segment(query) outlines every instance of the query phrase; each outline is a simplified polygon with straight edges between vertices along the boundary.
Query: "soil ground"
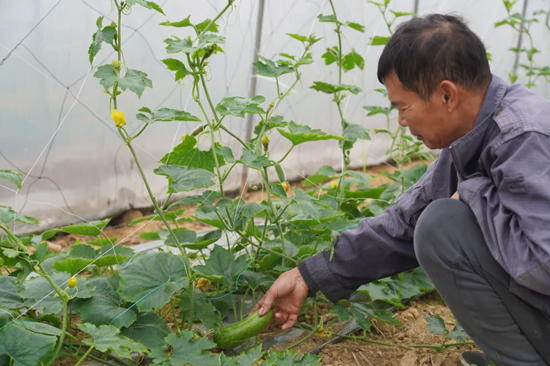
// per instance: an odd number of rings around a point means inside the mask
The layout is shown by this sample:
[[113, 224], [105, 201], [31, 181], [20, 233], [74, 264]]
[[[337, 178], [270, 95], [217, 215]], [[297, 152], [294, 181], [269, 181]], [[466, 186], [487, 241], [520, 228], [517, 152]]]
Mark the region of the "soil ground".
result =
[[[448, 329], [453, 329], [455, 320], [450, 311], [438, 294], [434, 293], [409, 304], [406, 309], [397, 312], [396, 316], [404, 326], [398, 327], [379, 322], [375, 328], [368, 336], [372, 341], [390, 344], [394, 346], [388, 346], [360, 341], [347, 340], [326, 346], [319, 354], [322, 358], [322, 365], [329, 366], [345, 366], [350, 365], [363, 366], [460, 366], [459, 357], [463, 351], [477, 350], [476, 346], [471, 345], [456, 347], [450, 347], [439, 353], [435, 349], [418, 348], [410, 348], [411, 345], [440, 345], [444, 336], [431, 334], [426, 327], [425, 316], [438, 315], [444, 319]], [[152, 221], [128, 227], [127, 223], [134, 219], [152, 214], [152, 210], [131, 210], [114, 219], [111, 225], [104, 229], [104, 234], [108, 237], [118, 237], [117, 243], [129, 246], [147, 241], [139, 237], [139, 233], [155, 231], [163, 227], [161, 221]], [[364, 172], [377, 176], [370, 183], [375, 186], [381, 184], [388, 183], [389, 179], [381, 175], [381, 171], [392, 173], [393, 169], [390, 165], [381, 165], [369, 168]], [[76, 235], [59, 235], [52, 243], [59, 250], [67, 250], [77, 240], [83, 240], [90, 239]], [[314, 336], [296, 348], [303, 352], [308, 352], [327, 341], [326, 337]], [[265, 198], [265, 193], [257, 191], [247, 192], [243, 198], [248, 201], [261, 202]], [[208, 225], [199, 222], [179, 224], [182, 226], [196, 231], [208, 229]], [[192, 216], [195, 210], [194, 206], [187, 206], [183, 216]], [[267, 334], [272, 335], [281, 330], [277, 325], [271, 325]], [[281, 349], [299, 340], [299, 337], [285, 346], [276, 347]], [[293, 183], [293, 187], [300, 186], [300, 183]], [[64, 366], [69, 364], [59, 363]]]

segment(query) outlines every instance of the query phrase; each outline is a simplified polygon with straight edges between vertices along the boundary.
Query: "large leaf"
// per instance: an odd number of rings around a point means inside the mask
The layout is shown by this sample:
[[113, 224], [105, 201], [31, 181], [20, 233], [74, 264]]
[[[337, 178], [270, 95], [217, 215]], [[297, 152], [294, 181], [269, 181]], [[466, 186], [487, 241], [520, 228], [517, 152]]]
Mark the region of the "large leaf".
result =
[[[173, 231], [178, 241], [178, 243], [183, 244], [194, 244], [196, 240], [196, 233], [195, 231], [184, 228], [177, 228], [173, 230]], [[168, 235], [166, 241], [165, 239], [165, 244], [169, 246], [177, 246], [177, 244], [175, 240], [172, 236], [173, 235]]]
[[149, 253], [135, 257], [131, 265], [121, 269], [119, 273], [121, 278], [120, 285], [118, 292], [128, 301], [135, 302], [142, 300], [137, 306], [140, 311], [150, 311], [153, 307], [159, 309], [169, 302], [171, 295], [177, 290], [187, 285], [186, 270], [187, 263], [184, 264], [184, 258], [168, 253], [158, 252], [160, 253]]
[[234, 357], [227, 357], [223, 352], [221, 355], [221, 366], [246, 366], [253, 365], [260, 360], [263, 354], [262, 349], [262, 345], [260, 345], [246, 352], [244, 352]]
[[444, 320], [439, 316], [436, 315], [432, 316], [426, 316], [425, 319], [428, 323], [428, 324], [427, 328], [430, 333], [437, 334], [444, 334], [447, 332]]
[[90, 284], [95, 286], [95, 293], [91, 298], [85, 299], [75, 299], [71, 301], [70, 306], [73, 311], [81, 316], [83, 321], [97, 325], [113, 325], [117, 327], [128, 326], [134, 323], [136, 319], [136, 315], [134, 311], [126, 311], [126, 308], [121, 306], [122, 299], [116, 291], [116, 285], [115, 281], [107, 278], [102, 277], [100, 278], [93, 278], [89, 280]]
[[[166, 154], [160, 161], [162, 163], [166, 165], [172, 165], [185, 166], [189, 168], [204, 169], [213, 172], [216, 167], [216, 162], [214, 158], [212, 149], [205, 151], [200, 150], [196, 147], [197, 141], [195, 137], [191, 135], [186, 135], [183, 141], [174, 148], [172, 152]], [[217, 154], [218, 163], [221, 167], [225, 165], [225, 161], [223, 155]]]
[[264, 61], [257, 61], [252, 64], [256, 69], [259, 75], [270, 77], [274, 77], [276, 78], [284, 74], [291, 73], [295, 71], [294, 67], [287, 65], [278, 65], [271, 60], [266, 60]]
[[117, 33], [116, 27], [111, 25], [104, 27], [103, 28], [102, 23], [104, 18], [105, 17], [101, 16], [97, 19], [96, 24], [98, 28], [97, 32], [93, 36], [93, 40], [90, 46], [88, 51], [90, 64], [92, 64], [95, 57], [100, 50], [103, 42], [113, 45], [114, 40]]
[[390, 38], [391, 37], [377, 36], [373, 36], [375, 37], [370, 37], [370, 41], [369, 44], [372, 45], [376, 46], [379, 45], [386, 45], [388, 42]]
[[130, 326], [126, 328], [122, 328], [120, 334], [144, 345], [149, 349], [163, 346], [165, 337], [170, 334], [170, 330], [167, 326], [165, 321], [154, 312], [147, 312], [137, 314], [137, 320]]
[[155, 122], [164, 121], [164, 122], [171, 121], [184, 121], [199, 122], [201, 121], [198, 117], [194, 116], [187, 112], [173, 109], [166, 108], [162, 108], [156, 111], [157, 112], [153, 112], [148, 108], [144, 107], [139, 110], [140, 114], [139, 112], [136, 116], [137, 119], [150, 124]]
[[213, 230], [202, 236], [198, 237], [194, 243], [187, 243], [182, 245], [183, 247], [194, 250], [201, 250], [207, 248], [211, 244], [216, 242], [220, 239], [223, 232], [222, 230]]
[[262, 168], [271, 166], [271, 163], [268, 158], [262, 155], [258, 155], [251, 151], [243, 148], [243, 155], [238, 161], [244, 164], [250, 168], [257, 170], [261, 170]]
[[236, 258], [235, 258], [233, 253], [217, 245], [215, 245], [211, 253], [209, 258], [205, 260], [205, 265], [199, 265], [192, 268], [204, 277], [216, 282], [221, 282], [228, 286], [234, 285], [234, 280], [240, 273], [244, 271], [248, 264], [245, 254]]
[[343, 137], [350, 141], [354, 142], [358, 139], [366, 140], [370, 140], [370, 136], [367, 130], [364, 126], [357, 124], [353, 124], [349, 123], [346, 127], [343, 133]]
[[[211, 329], [218, 328], [222, 323], [222, 319], [216, 307], [206, 301], [194, 298], [194, 317], [193, 321], [199, 319], [207, 329]], [[185, 312], [186, 319], [189, 319], [190, 303], [190, 299], [188, 295], [183, 293], [180, 305], [181, 310]]]
[[0, 170], [0, 180], [2, 180], [10, 182], [17, 186], [20, 190], [21, 189], [22, 179], [22, 174], [20, 173], [9, 170]]
[[168, 176], [170, 188], [177, 192], [181, 192], [195, 190], [193, 189], [208, 187], [214, 185], [213, 179], [215, 174], [205, 169], [194, 169], [183, 166], [169, 165], [167, 166], [161, 166], [154, 170], [155, 174]]
[[289, 140], [290, 140], [293, 145], [298, 145], [305, 142], [327, 140], [331, 139], [340, 140], [344, 140], [344, 137], [328, 134], [319, 129], [313, 129], [306, 125], [299, 125], [291, 121], [287, 127], [288, 131], [278, 128], [279, 133]]
[[262, 96], [256, 96], [252, 98], [238, 97], [233, 97], [223, 98], [221, 102], [216, 106], [216, 111], [223, 116], [230, 115], [243, 118], [246, 113], [255, 114], [263, 114], [266, 112], [258, 105], [264, 102], [265, 98]]
[[[19, 291], [19, 295], [34, 302], [33, 308], [39, 308], [43, 307], [42, 314], [56, 314], [62, 310], [62, 302], [48, 281], [43, 277], [36, 277], [24, 282], [22, 290]], [[76, 292], [76, 297], [84, 299], [93, 297], [95, 287], [84, 277], [77, 277], [77, 286], [78, 292], [74, 290], [70, 290], [68, 294], [72, 295]], [[62, 289], [67, 288], [66, 284], [71, 276], [67, 273], [54, 273], [50, 275], [53, 282]]]
[[361, 292], [368, 294], [373, 301], [380, 300], [391, 304], [400, 307], [404, 307], [401, 303], [399, 298], [397, 294], [388, 288], [387, 284], [381, 281], [374, 281], [368, 284], [360, 286], [356, 291]]
[[176, 366], [185, 366], [189, 365], [198, 366], [218, 366], [220, 363], [219, 357], [208, 352], [203, 352], [216, 346], [215, 343], [203, 337], [199, 338], [194, 341], [190, 340], [194, 337], [194, 333], [188, 331], [184, 331], [178, 336], [172, 333], [166, 337], [165, 341], [172, 347], [173, 351], [170, 357], [166, 356], [163, 350], [156, 349], [150, 354], [156, 364], [160, 364]]
[[456, 340], [460, 342], [465, 342], [468, 336], [466, 332], [458, 322], [457, 322], [453, 330], [450, 332], [446, 334], [446, 338], [451, 338]]
[[65, 272], [70, 273], [72, 276], [81, 271], [93, 262], [93, 259], [77, 258], [68, 258], [63, 260], [58, 261], [51, 265], [51, 268], [55, 269], [61, 272]]
[[249, 270], [243, 273], [239, 279], [243, 281], [254, 290], [257, 290], [261, 286], [269, 287], [273, 284], [274, 280], [273, 276], [268, 273], [264, 272], [257, 272]]
[[0, 308], [11, 309], [19, 309], [28, 305], [28, 301], [26, 301], [20, 296], [16, 293], [20, 287], [16, 285], [16, 278], [8, 276], [2, 276], [0, 279]]
[[103, 219], [105, 220], [89, 221], [91, 222], [80, 223], [50, 230], [47, 231], [42, 234], [42, 240], [46, 240], [52, 237], [57, 233], [62, 232], [72, 234], [76, 234], [97, 237], [100, 235], [105, 226], [109, 223], [110, 219]]
[[33, 217], [27, 216], [18, 215], [11, 207], [7, 206], [0, 206], [0, 223], [8, 224], [15, 221], [21, 222], [27, 224], [38, 224], [39, 222], [35, 219]]
[[[13, 366], [35, 366], [48, 363], [53, 355], [54, 347], [58, 337], [40, 334], [30, 331], [14, 324], [11, 324], [0, 330], [0, 363], [2, 360], [2, 355], [8, 355], [13, 360]], [[7, 366], [7, 363], [1, 366]]]
[[177, 38], [175, 39], [171, 38], [163, 40], [167, 45], [166, 49], [168, 53], [176, 53], [180, 52], [187, 53], [191, 53], [195, 52], [198, 48], [193, 45], [193, 42], [189, 36], [188, 38], [182, 39]]
[[116, 82], [123, 91], [129, 89], [139, 97], [143, 94], [145, 87], [152, 87], [152, 81], [147, 78], [147, 74], [141, 71], [130, 69], [127, 70], [124, 77], [120, 77], [119, 72], [113, 65], [104, 65], [99, 67], [94, 75], [95, 77], [100, 79], [101, 85], [108, 91]]
[[101, 352], [106, 352], [111, 351], [123, 358], [131, 358], [131, 352], [135, 352], [142, 353], [147, 352], [147, 348], [140, 343], [134, 341], [129, 338], [119, 335], [120, 331], [118, 328], [110, 325], [102, 325], [98, 327], [89, 323], [85, 323], [81, 324], [78, 324], [79, 329], [88, 334], [93, 338], [84, 338], [83, 343], [94, 347]]
[[264, 362], [262, 362], [261, 366], [270, 366], [274, 365], [281, 366], [312, 366], [321, 365], [321, 356], [316, 356], [306, 353], [299, 357], [296, 356], [301, 352], [297, 351], [293, 351], [279, 352], [270, 350]]
[[344, 84], [337, 85], [319, 81], [315, 81], [311, 88], [315, 90], [330, 94], [336, 93], [340, 91], [348, 91], [353, 94], [357, 94], [363, 90], [360, 87]]

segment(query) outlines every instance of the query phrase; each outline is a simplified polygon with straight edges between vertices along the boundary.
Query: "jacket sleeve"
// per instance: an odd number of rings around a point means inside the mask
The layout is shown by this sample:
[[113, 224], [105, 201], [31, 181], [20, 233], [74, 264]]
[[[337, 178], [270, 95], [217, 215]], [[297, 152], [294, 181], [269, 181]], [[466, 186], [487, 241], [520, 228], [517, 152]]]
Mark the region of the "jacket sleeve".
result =
[[478, 176], [459, 182], [458, 187], [460, 198], [472, 208], [492, 254], [497, 261], [510, 275], [514, 281], [527, 288], [543, 294], [550, 295], [550, 137], [539, 132], [527, 132], [504, 143], [494, 151], [494, 161], [490, 169], [490, 177]]
[[357, 288], [363, 284], [401, 272], [419, 266], [414, 253], [413, 240], [414, 227], [421, 212], [431, 201], [431, 183], [437, 161], [429, 166], [427, 171], [419, 181], [402, 195], [396, 204], [377, 217], [371, 217], [361, 220], [357, 229], [353, 230], [346, 230], [339, 238], [336, 244], [332, 261], [329, 252], [322, 252], [315, 255], [298, 264], [299, 269], [311, 292], [315, 293], [319, 290], [329, 299], [334, 302], [344, 298], [348, 298]]

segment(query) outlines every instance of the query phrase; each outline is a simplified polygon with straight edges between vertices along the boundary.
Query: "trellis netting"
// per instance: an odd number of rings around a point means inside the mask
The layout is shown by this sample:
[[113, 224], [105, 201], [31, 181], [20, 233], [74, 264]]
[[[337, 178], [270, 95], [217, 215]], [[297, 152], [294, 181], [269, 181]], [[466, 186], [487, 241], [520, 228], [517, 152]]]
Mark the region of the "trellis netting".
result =
[[[149, 205], [150, 201], [134, 161], [117, 133], [110, 116], [107, 96], [93, 74], [97, 67], [115, 59], [115, 53], [105, 47], [90, 67], [87, 53], [99, 16], [105, 16], [104, 25], [114, 19], [116, 13], [109, 0], [0, 0], [0, 111], [0, 169], [10, 169], [24, 173], [23, 191], [15, 192], [10, 187], [0, 186], [0, 205], [9, 205], [21, 214], [35, 216], [44, 228], [114, 215], [129, 208]], [[253, 75], [251, 65], [256, 54], [272, 59], [282, 52], [296, 54], [302, 50], [300, 44], [285, 33], [314, 34], [324, 39], [313, 47], [314, 64], [303, 67], [302, 81], [277, 111], [286, 118], [339, 135], [341, 127], [337, 109], [330, 96], [310, 89], [313, 81], [337, 82], [337, 68], [325, 66], [321, 55], [337, 41], [331, 23], [319, 23], [318, 15], [331, 13], [326, 0], [294, 1], [237, 0], [232, 10], [218, 21], [221, 35], [226, 36], [225, 53], [212, 58], [210, 66], [213, 75], [209, 85], [214, 103], [228, 96], [249, 96], [252, 83], [256, 82], [256, 93], [270, 100], [276, 95], [275, 80]], [[120, 98], [128, 121], [137, 127], [135, 113], [140, 107], [181, 109], [196, 115], [201, 113], [190, 97], [191, 83], [174, 82], [173, 74], [159, 60], [168, 58], [163, 40], [181, 31], [177, 28], [158, 26], [163, 21], [178, 21], [191, 15], [191, 20], [199, 22], [217, 14], [227, 2], [211, 0], [196, 1], [158, 0], [167, 16], [135, 6], [123, 21], [125, 59], [130, 67], [147, 72], [154, 85], [139, 99], [132, 93], [123, 93]], [[381, 87], [376, 78], [377, 62], [383, 47], [369, 45], [369, 38], [375, 35], [388, 36], [389, 32], [376, 6], [363, 0], [345, 0], [336, 3], [339, 18], [365, 25], [365, 33], [344, 32], [343, 49], [353, 49], [366, 60], [364, 70], [355, 69], [343, 75], [343, 83], [360, 86], [364, 92], [348, 97], [344, 102], [346, 120], [371, 128], [385, 127], [383, 115], [367, 117], [363, 105], [389, 105], [382, 95], [372, 90]], [[491, 66], [494, 73], [506, 79], [515, 61], [515, 54], [508, 49], [518, 45], [518, 33], [508, 27], [494, 28], [494, 23], [506, 17], [506, 9], [500, 0], [392, 0], [389, 7], [393, 11], [427, 13], [455, 13], [463, 16], [485, 43], [492, 56]], [[152, 174], [159, 159], [197, 125], [189, 122], [156, 124], [134, 143], [155, 194], [161, 199], [167, 194], [166, 178]], [[313, 173], [322, 165], [341, 166], [341, 151], [336, 140], [299, 145], [284, 163], [288, 179], [298, 179]], [[380, 163], [386, 159], [387, 137], [372, 134], [372, 140], [358, 143], [352, 152], [352, 166], [356, 167]], [[541, 60], [550, 60], [549, 29], [541, 23], [533, 25], [531, 32]], [[275, 133], [270, 136], [272, 158], [281, 157], [289, 148], [287, 140]], [[514, 11], [521, 12], [526, 1], [526, 14], [550, 7], [546, 0], [521, 0], [514, 7]], [[226, 121], [229, 128], [244, 139], [247, 128], [247, 120], [233, 117]], [[234, 171], [225, 186], [225, 190], [237, 190], [241, 182], [241, 171]], [[550, 97], [549, 85], [542, 80], [533, 88], [538, 94]], [[239, 145], [222, 133], [222, 137], [238, 155]], [[254, 184], [258, 179], [251, 173], [247, 184]], [[288, 88], [284, 75], [281, 79], [281, 89]], [[519, 82], [524, 82], [525, 75], [520, 73]]]

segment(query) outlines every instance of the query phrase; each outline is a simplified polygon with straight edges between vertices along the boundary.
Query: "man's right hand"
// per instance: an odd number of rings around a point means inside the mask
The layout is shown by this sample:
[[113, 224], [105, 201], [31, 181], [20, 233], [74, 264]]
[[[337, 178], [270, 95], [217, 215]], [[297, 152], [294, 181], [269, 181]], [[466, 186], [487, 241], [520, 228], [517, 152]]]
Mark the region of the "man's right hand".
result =
[[298, 268], [293, 269], [284, 273], [276, 280], [268, 291], [256, 305], [253, 311], [258, 311], [261, 316], [267, 313], [275, 301], [274, 317], [276, 322], [282, 325], [283, 330], [291, 328], [297, 321], [298, 315], [302, 305], [308, 295], [309, 289], [298, 269]]

